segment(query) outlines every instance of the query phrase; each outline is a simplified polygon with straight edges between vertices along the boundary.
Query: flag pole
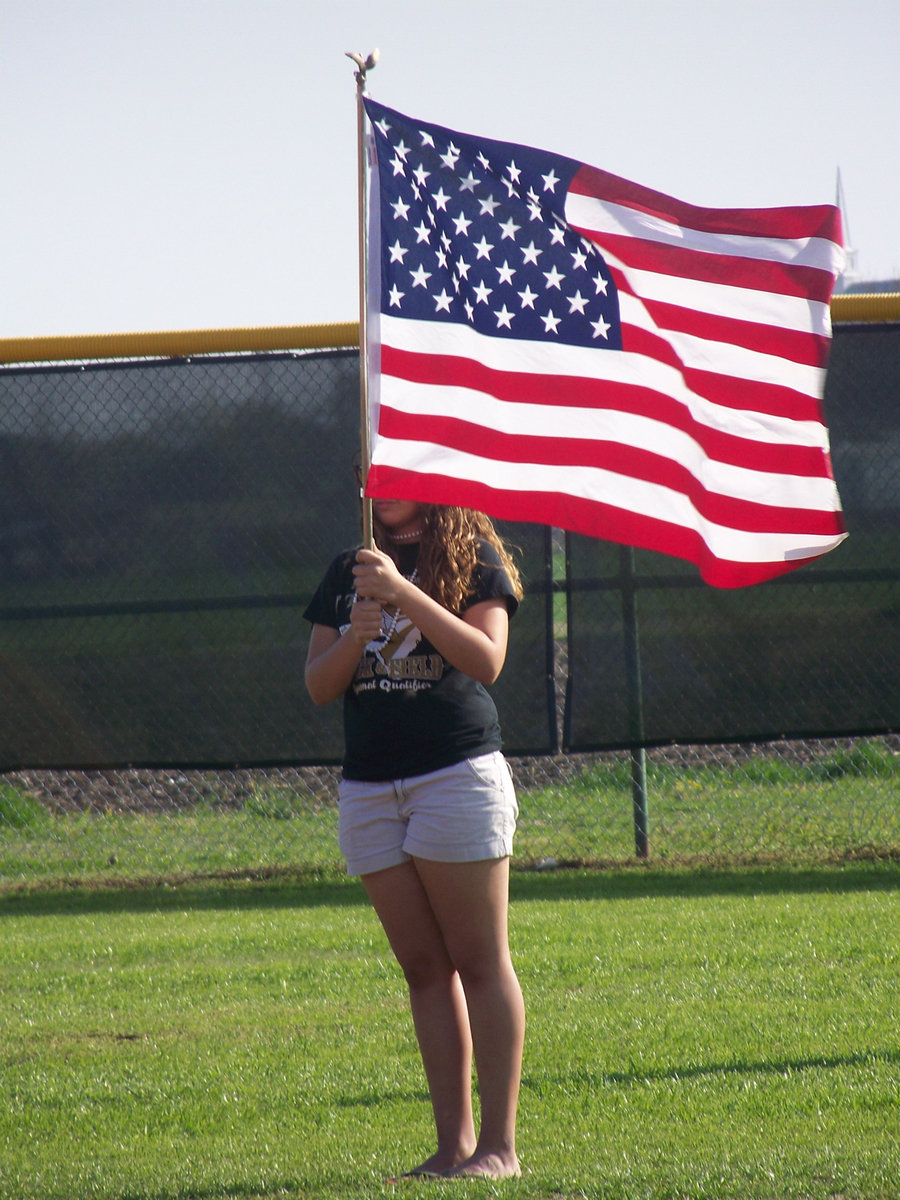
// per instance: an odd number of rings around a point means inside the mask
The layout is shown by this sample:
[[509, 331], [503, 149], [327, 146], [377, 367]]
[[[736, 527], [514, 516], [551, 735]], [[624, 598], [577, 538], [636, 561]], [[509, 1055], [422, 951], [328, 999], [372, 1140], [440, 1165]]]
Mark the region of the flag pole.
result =
[[362, 522], [364, 547], [374, 549], [372, 500], [364, 495], [370, 463], [370, 445], [368, 399], [368, 344], [367, 313], [368, 291], [367, 218], [368, 214], [365, 133], [365, 113], [363, 101], [367, 72], [375, 67], [379, 57], [379, 52], [376, 48], [365, 58], [358, 52], [346, 52], [346, 56], [352, 59], [357, 67], [356, 73], [358, 187], [359, 305], [360, 363], [360, 421]]

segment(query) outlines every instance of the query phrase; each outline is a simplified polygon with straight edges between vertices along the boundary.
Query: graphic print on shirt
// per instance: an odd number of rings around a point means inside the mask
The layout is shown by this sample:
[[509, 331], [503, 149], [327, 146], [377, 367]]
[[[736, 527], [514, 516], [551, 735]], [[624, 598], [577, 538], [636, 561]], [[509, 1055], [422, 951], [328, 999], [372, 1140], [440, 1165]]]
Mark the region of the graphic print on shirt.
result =
[[395, 611], [393, 615], [383, 614], [381, 639], [368, 644], [367, 651], [371, 650], [386, 668], [390, 663], [396, 656], [407, 657], [421, 641], [421, 633], [409, 618]]
[[357, 668], [352, 686], [354, 694], [377, 689], [384, 692], [417, 691], [428, 688], [441, 679], [444, 671], [444, 659], [435, 652], [417, 654], [413, 653], [422, 643], [422, 634], [409, 618], [398, 611], [382, 613], [382, 627], [380, 636], [368, 643]]

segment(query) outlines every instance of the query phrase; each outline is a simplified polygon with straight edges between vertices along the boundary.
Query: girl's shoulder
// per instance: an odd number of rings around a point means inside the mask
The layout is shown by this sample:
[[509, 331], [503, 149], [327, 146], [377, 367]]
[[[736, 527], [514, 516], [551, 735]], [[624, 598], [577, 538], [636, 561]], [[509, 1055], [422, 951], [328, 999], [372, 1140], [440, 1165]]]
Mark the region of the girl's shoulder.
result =
[[355, 563], [358, 547], [344, 549], [331, 560], [321, 577], [319, 591], [341, 591], [346, 590], [349, 580], [352, 584], [352, 569]]
[[348, 606], [352, 603], [353, 585], [352, 570], [357, 552], [355, 548], [343, 551], [334, 557], [326, 569], [312, 597], [303, 614], [304, 618], [314, 623], [338, 627], [348, 618]]
[[479, 538], [477, 546], [477, 557], [472, 579], [472, 588], [469, 600], [470, 605], [484, 599], [505, 598], [510, 617], [519, 606], [512, 581], [509, 577], [497, 547], [489, 539]]
[[476, 539], [477, 551], [477, 562], [481, 565], [493, 568], [496, 567], [502, 567], [502, 561], [499, 551], [491, 541], [483, 537]]
[[356, 561], [356, 556], [361, 546], [354, 546], [340, 551], [331, 561], [326, 571], [326, 575], [337, 575], [351, 570]]

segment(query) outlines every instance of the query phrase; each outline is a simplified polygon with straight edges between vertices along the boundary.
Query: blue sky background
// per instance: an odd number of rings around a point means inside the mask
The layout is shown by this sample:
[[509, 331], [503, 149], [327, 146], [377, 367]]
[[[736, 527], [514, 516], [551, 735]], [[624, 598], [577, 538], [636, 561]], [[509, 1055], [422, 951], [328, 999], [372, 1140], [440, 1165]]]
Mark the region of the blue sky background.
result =
[[853, 246], [864, 279], [900, 276], [900, 69], [900, 5], [893, 0], [559, 0], [310, 0], [0, 0], [0, 214], [0, 337], [292, 324], [357, 318], [356, 118], [353, 67], [343, 51], [381, 49], [381, 61], [370, 77], [370, 94], [391, 107], [459, 130], [559, 151], [696, 204], [736, 207], [832, 202], [840, 167]]

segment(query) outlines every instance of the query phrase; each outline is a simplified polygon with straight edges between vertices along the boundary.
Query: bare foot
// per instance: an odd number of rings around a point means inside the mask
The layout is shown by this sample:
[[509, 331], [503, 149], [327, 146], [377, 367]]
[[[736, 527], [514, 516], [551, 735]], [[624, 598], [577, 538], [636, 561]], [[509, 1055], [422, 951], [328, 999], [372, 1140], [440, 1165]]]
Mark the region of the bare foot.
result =
[[445, 1178], [482, 1177], [499, 1179], [520, 1176], [521, 1171], [518, 1159], [515, 1153], [483, 1153], [477, 1152], [463, 1163], [445, 1172]]
[[461, 1165], [470, 1160], [465, 1152], [452, 1155], [448, 1155], [438, 1151], [418, 1166], [403, 1174], [399, 1179], [417, 1179], [440, 1178], [446, 1177]]

